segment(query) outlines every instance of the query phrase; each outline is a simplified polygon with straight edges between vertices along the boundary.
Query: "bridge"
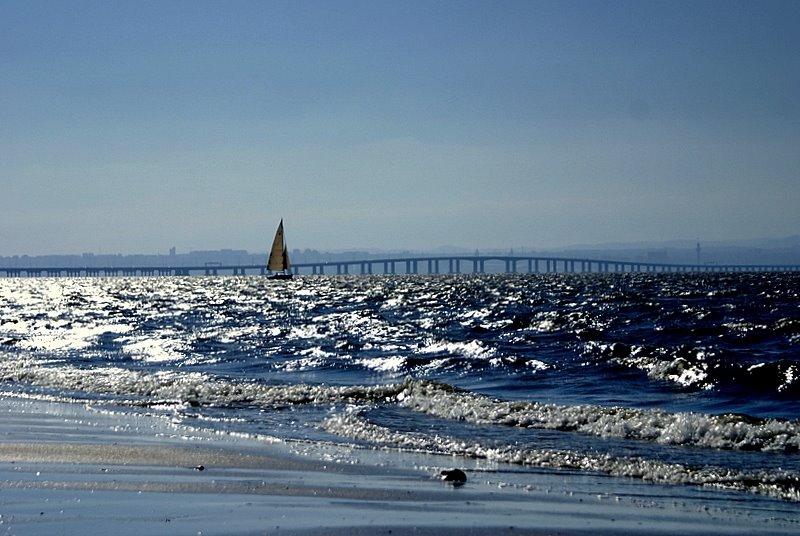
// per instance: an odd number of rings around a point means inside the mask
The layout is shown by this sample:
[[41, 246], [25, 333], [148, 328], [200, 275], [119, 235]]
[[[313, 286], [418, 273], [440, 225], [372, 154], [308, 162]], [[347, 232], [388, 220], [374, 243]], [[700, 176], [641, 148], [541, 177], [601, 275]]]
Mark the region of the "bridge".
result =
[[[304, 263], [295, 264], [292, 269], [296, 275], [327, 275], [414, 274], [552, 273], [696, 273], [719, 272], [800, 272], [800, 265], [774, 264], [757, 265], [737, 264], [686, 264], [539, 256], [500, 256], [456, 255], [452, 256], [426, 256]], [[0, 267], [0, 277], [104, 277], [226, 275], [267, 275], [266, 265], [224, 265], [216, 262], [197, 266], [68, 267]]]

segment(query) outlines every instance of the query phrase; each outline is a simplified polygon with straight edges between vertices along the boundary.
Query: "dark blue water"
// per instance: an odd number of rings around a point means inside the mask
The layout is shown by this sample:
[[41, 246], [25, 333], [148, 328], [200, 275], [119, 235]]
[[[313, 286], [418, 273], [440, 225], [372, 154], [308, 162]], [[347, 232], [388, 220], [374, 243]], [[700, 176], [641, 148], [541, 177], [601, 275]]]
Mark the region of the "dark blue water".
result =
[[678, 485], [707, 486], [800, 501], [800, 274], [647, 274], [303, 277], [279, 283], [256, 277], [0, 279], [0, 388], [4, 393], [87, 403], [119, 411], [163, 413], [189, 426], [279, 439], [348, 444], [391, 450], [408, 449], [513, 464], [521, 469], [583, 471]]

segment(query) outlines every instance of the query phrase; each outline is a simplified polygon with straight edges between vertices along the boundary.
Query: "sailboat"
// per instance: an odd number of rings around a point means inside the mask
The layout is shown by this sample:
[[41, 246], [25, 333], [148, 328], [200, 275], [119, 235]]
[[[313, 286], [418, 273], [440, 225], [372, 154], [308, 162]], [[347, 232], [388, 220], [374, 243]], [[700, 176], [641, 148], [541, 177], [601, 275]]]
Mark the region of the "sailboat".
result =
[[289, 279], [293, 276], [290, 263], [284, 236], [283, 220], [281, 220], [275, 234], [268, 261], [267, 268], [270, 272], [269, 279]]

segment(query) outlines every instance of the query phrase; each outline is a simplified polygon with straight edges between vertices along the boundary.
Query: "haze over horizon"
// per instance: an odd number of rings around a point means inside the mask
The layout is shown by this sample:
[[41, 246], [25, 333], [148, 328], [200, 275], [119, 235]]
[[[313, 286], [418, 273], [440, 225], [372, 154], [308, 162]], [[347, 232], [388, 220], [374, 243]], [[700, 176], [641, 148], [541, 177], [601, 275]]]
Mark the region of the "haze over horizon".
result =
[[0, 1], [0, 215], [0, 256], [117, 252], [157, 252], [228, 248], [265, 251], [280, 218], [284, 218], [290, 248], [333, 250], [355, 248], [430, 250], [446, 244], [469, 248], [526, 247], [544, 249], [615, 242], [718, 241], [792, 237], [800, 233], [800, 58], [800, 2], [788, 1], [411, 1], [88, 1]]

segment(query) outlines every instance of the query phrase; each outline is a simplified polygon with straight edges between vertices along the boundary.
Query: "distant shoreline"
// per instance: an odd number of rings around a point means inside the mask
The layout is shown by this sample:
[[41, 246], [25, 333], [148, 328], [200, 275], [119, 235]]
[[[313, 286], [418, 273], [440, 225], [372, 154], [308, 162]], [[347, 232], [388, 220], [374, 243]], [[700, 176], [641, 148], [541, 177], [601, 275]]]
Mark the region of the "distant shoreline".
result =
[[[325, 251], [295, 248], [290, 253], [294, 264], [330, 263], [387, 258], [402, 258], [461, 255], [522, 255], [579, 258], [610, 259], [621, 262], [644, 262], [666, 264], [690, 264], [787, 265], [800, 264], [800, 235], [781, 239], [767, 239], [759, 241], [702, 242], [678, 241], [643, 243], [610, 243], [605, 245], [542, 249], [522, 248], [497, 248], [475, 249], [447, 247], [415, 251], [356, 249], [345, 251]], [[0, 255], [0, 267], [17, 268], [59, 267], [70, 268], [118, 267], [141, 266], [164, 267], [202, 266], [209, 263], [218, 263], [224, 265], [265, 265], [268, 253], [234, 249], [202, 250], [179, 253], [173, 247], [168, 254], [100, 254], [92, 253], [48, 255]]]

